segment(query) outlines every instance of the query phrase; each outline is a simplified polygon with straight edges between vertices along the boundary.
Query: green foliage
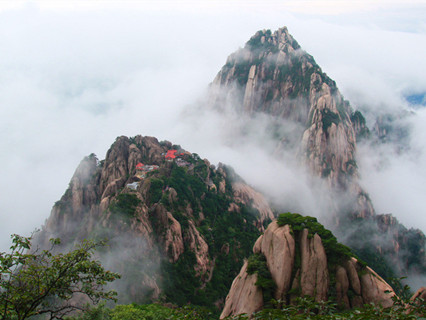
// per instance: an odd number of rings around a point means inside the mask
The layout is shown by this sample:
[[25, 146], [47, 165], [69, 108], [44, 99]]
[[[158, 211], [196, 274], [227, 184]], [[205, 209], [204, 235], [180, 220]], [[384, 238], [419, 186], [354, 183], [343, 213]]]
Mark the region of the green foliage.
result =
[[[262, 31], [258, 31], [255, 36], [254, 36], [246, 43], [246, 47], [250, 49], [252, 51], [263, 51], [275, 53], [279, 50], [277, 46], [272, 42], [270, 36], [271, 38], [272, 31], [268, 30], [264, 32]], [[265, 40], [262, 44], [262, 37], [266, 37], [263, 39]]]
[[210, 320], [217, 319], [217, 316], [213, 315], [208, 309], [202, 307], [185, 305], [184, 307], [166, 306], [157, 303], [153, 304], [149, 304], [139, 305], [135, 304], [123, 305], [118, 305], [111, 309], [102, 304], [93, 307], [79, 315], [66, 318], [68, 320], [163, 320], [167, 319], [171, 320], [174, 319], [178, 320], [182, 319], [191, 320]]
[[376, 272], [383, 277], [386, 281], [390, 280], [394, 282], [392, 286], [398, 295], [401, 291], [402, 285], [399, 281], [396, 282], [391, 279], [396, 279], [396, 275], [392, 267], [387, 262], [376, 247], [368, 245], [366, 245], [361, 248], [354, 249], [354, 251], [363, 261], [367, 261], [369, 266]]
[[201, 197], [206, 190], [207, 192], [207, 187], [202, 179], [205, 178], [207, 168], [203, 161], [198, 161], [203, 163], [202, 164], [198, 163], [194, 168], [194, 172], [195, 173], [191, 174], [186, 171], [186, 168], [180, 167], [174, 164], [172, 168], [170, 178], [166, 182], [168, 186], [175, 189], [178, 195], [178, 205], [183, 206], [188, 202], [192, 205], [192, 208], [197, 208], [197, 202]]
[[225, 297], [229, 290], [231, 283], [241, 268], [244, 257], [248, 257], [252, 251], [253, 244], [260, 234], [258, 230], [254, 225], [254, 221], [259, 214], [242, 205], [239, 213], [228, 211], [229, 201], [218, 194], [211, 194], [209, 197], [218, 199], [214, 202], [218, 206], [210, 211], [205, 209], [207, 204], [202, 200], [203, 211], [205, 214], [205, 219], [201, 222], [200, 230], [209, 246], [209, 256], [216, 261], [212, 279], [206, 286], [205, 290], [199, 294], [204, 294], [209, 304], [220, 299]]
[[323, 131], [326, 132], [327, 132], [328, 128], [332, 125], [333, 122], [336, 125], [338, 125], [340, 121], [340, 119], [339, 114], [333, 112], [328, 109], [324, 109], [320, 112], [322, 113], [322, 117]]
[[[340, 311], [335, 303], [328, 301], [321, 301], [317, 302], [313, 299], [309, 297], [302, 297], [296, 299], [294, 304], [290, 305], [282, 304], [282, 302], [273, 300], [270, 308], [266, 308], [251, 315], [244, 314], [225, 318], [227, 320], [235, 319], [244, 320], [248, 319], [261, 320], [294, 320], [292, 319], [339, 320], [352, 319], [361, 320], [382, 319], [387, 320], [420, 319], [425, 313], [425, 303], [420, 299], [413, 301], [401, 299], [394, 297], [394, 306], [386, 308], [379, 305], [371, 304], [364, 305], [362, 308], [357, 308], [352, 310]], [[110, 310], [103, 305], [91, 309], [78, 316], [67, 318], [71, 320], [153, 320], [172, 319], [179, 320], [183, 319], [194, 320], [207, 320], [218, 319], [217, 315], [213, 314], [207, 309], [194, 306], [187, 306], [179, 308], [172, 306], [164, 306], [159, 304], [139, 305], [132, 304], [130, 305], [120, 305]]]
[[188, 302], [199, 303], [198, 299], [197, 290], [201, 286], [200, 280], [195, 273], [194, 266], [196, 263], [195, 253], [186, 247], [184, 252], [176, 263], [172, 263], [165, 261], [163, 262], [161, 267], [164, 278], [164, 283], [163, 290], [164, 296], [167, 301], [171, 301], [180, 305], [186, 305]]
[[159, 202], [162, 197], [163, 193], [164, 184], [163, 180], [156, 178], [151, 178], [150, 181], [149, 198], [149, 202], [152, 204]]
[[123, 193], [118, 195], [114, 201], [109, 207], [110, 212], [116, 214], [123, 214], [124, 216], [133, 217], [135, 213], [137, 207], [141, 202], [140, 198], [139, 200], [137, 196], [138, 195], [131, 193]]
[[351, 121], [354, 122], [358, 123], [365, 126], [366, 125], [366, 121], [363, 115], [360, 111], [356, 110], [351, 116]]
[[345, 164], [347, 169], [347, 173], [350, 175], [354, 174], [356, 170], [358, 167], [356, 161], [353, 159], [348, 160]]
[[350, 248], [338, 242], [336, 238], [332, 233], [332, 232], [324, 228], [322, 224], [318, 223], [317, 219], [313, 217], [305, 216], [295, 213], [291, 213], [287, 212], [279, 215], [277, 221], [279, 226], [289, 225], [295, 233], [301, 231], [306, 228], [308, 231], [308, 236], [311, 235], [317, 234], [321, 237], [324, 248], [326, 252], [329, 265], [334, 265], [349, 259], [354, 256]]
[[249, 60], [240, 60], [235, 63], [235, 69], [234, 73], [237, 81], [239, 85], [244, 86], [246, 83], [248, 79], [249, 71], [252, 65]]
[[351, 122], [355, 125], [356, 123], [361, 130], [356, 132], [357, 134], [357, 140], [363, 139], [364, 138], [368, 138], [370, 134], [370, 132], [367, 126], [366, 125], [366, 121], [363, 115], [360, 111], [356, 110], [351, 116], [350, 118]]
[[276, 287], [275, 283], [272, 278], [271, 274], [268, 268], [265, 256], [259, 253], [256, 253], [248, 258], [247, 273], [250, 275], [257, 273], [257, 282], [254, 284], [262, 289], [264, 303], [267, 304], [272, 300], [274, 292]]
[[146, 312], [143, 311], [139, 309], [133, 305], [117, 305], [110, 313], [110, 319], [113, 320], [128, 320], [149, 319], [154, 319], [151, 317], [146, 317]]
[[88, 306], [84, 312], [82, 312], [76, 316], [73, 316], [65, 317], [66, 320], [110, 320], [111, 318], [110, 313], [111, 315], [111, 310], [105, 307], [105, 304], [106, 303], [102, 302], [95, 306]]
[[[359, 258], [367, 262], [369, 266], [388, 282], [405, 275], [406, 271], [402, 272], [401, 270], [411, 270], [421, 273], [426, 273], [424, 247], [426, 238], [419, 230], [407, 229], [399, 224], [397, 220], [388, 225], [384, 224], [383, 226], [389, 227], [388, 234], [395, 235], [385, 241], [377, 236], [383, 232], [380, 229], [382, 223], [386, 223], [387, 216], [383, 215], [377, 215], [376, 220], [368, 219], [342, 219], [341, 229], [342, 234], [346, 236], [346, 241], [350, 244], [353, 251]], [[404, 261], [407, 265], [402, 265], [396, 264], [385, 258], [390, 252], [394, 252], [394, 247], [392, 238], [400, 245], [400, 261]], [[398, 294], [403, 286], [400, 284], [392, 287]], [[363, 193], [362, 196], [368, 197], [368, 194]], [[385, 219], [385, 221], [380, 222], [380, 219]]]
[[356, 309], [344, 311], [339, 311], [336, 304], [326, 301], [315, 302], [312, 298], [306, 297], [301, 298], [297, 298], [294, 305], [281, 305], [280, 301], [276, 302], [277, 308], [266, 308], [251, 315], [242, 315], [225, 318], [229, 320], [232, 319], [286, 320], [300, 319], [335, 320], [355, 319], [360, 320], [383, 319], [389, 320], [394, 319], [417, 319], [425, 314], [424, 302], [420, 301], [414, 302], [395, 298], [393, 307], [386, 308], [373, 304], [368, 304]]
[[102, 287], [120, 277], [118, 274], [105, 270], [99, 262], [91, 259], [95, 249], [104, 244], [89, 241], [85, 241], [78, 245], [74, 250], [67, 253], [61, 253], [53, 254], [54, 250], [60, 243], [59, 239], [51, 239], [51, 249], [42, 251], [31, 247], [31, 239], [16, 235], [12, 235], [11, 253], [0, 253], [0, 314], [2, 319], [25, 319], [35, 315], [48, 314], [52, 318], [59, 317], [79, 307], [71, 299], [77, 293], [86, 296], [96, 303], [101, 299], [115, 299], [116, 292], [112, 291], [104, 291]]
[[[201, 289], [201, 278], [209, 275], [196, 275], [194, 268], [196, 261], [193, 249], [185, 247], [185, 252], [179, 257], [179, 261], [175, 263], [166, 262], [162, 264], [165, 285], [164, 300], [182, 305], [189, 302], [214, 308], [214, 302], [225, 297], [234, 278], [238, 273], [242, 265], [244, 257], [250, 256], [253, 244], [259, 235], [259, 230], [254, 226], [259, 213], [240, 204], [240, 213], [228, 211], [232, 198], [231, 177], [236, 174], [230, 169], [226, 167], [226, 190], [224, 194], [213, 189], [207, 190], [207, 175], [217, 186], [224, 179], [222, 175], [213, 171], [201, 160], [196, 160], [193, 169], [189, 169], [172, 164], [169, 171], [164, 174], [157, 173], [152, 179], [163, 180], [163, 185], [175, 189], [177, 194], [177, 200], [169, 201], [167, 192], [163, 193], [160, 201], [180, 224], [184, 238], [189, 236], [189, 219], [193, 219], [199, 231], [209, 246], [209, 258], [215, 261], [214, 271], [209, 282]], [[186, 212], [188, 204], [192, 208], [193, 216], [189, 217]], [[197, 221], [198, 215], [202, 212], [204, 218]]]

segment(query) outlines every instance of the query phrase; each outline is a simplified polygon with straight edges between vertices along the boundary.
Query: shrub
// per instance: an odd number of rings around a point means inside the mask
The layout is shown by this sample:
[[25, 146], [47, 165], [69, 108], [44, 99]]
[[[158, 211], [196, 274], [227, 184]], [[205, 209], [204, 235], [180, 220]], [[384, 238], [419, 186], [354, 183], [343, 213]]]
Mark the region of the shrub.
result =
[[322, 119], [323, 129], [324, 132], [327, 132], [328, 129], [332, 124], [333, 123], [337, 125], [339, 124], [340, 120], [340, 118], [338, 114], [331, 111], [327, 109], [325, 109], [321, 111], [322, 115]]
[[332, 233], [332, 232], [319, 223], [315, 217], [303, 216], [299, 214], [287, 212], [279, 215], [277, 222], [279, 226], [289, 225], [294, 232], [298, 233], [304, 229], [308, 229], [308, 235], [318, 234], [321, 238], [330, 265], [334, 265], [347, 260], [354, 256], [350, 248], [338, 242], [336, 237]]
[[117, 196], [115, 200], [109, 207], [109, 211], [112, 213], [119, 214], [124, 214], [122, 215], [133, 217], [135, 213], [137, 207], [141, 202], [141, 201], [135, 194], [127, 193], [122, 193]]
[[276, 285], [272, 278], [271, 274], [268, 268], [265, 256], [259, 253], [256, 253], [249, 257], [248, 261], [247, 270], [248, 275], [257, 274], [257, 282], [254, 284], [262, 289], [264, 303], [268, 304], [272, 300]]
[[153, 204], [159, 202], [162, 197], [163, 193], [162, 193], [164, 185], [163, 181], [161, 179], [155, 178], [151, 178], [150, 182], [149, 197], [150, 203]]

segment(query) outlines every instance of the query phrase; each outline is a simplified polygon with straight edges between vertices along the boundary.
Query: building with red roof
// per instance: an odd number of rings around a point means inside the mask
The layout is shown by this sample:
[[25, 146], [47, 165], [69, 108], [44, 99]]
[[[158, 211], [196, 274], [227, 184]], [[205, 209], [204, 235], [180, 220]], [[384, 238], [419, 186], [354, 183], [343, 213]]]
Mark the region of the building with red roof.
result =
[[165, 156], [165, 159], [168, 160], [172, 160], [176, 158], [176, 156], [177, 150], [175, 150], [171, 149], [173, 150], [168, 150]]

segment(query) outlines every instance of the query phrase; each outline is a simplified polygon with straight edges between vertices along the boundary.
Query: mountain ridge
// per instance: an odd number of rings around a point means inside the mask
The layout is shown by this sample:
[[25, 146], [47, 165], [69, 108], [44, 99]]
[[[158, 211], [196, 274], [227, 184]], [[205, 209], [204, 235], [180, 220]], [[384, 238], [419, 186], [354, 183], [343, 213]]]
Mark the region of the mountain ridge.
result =
[[[270, 156], [285, 162], [286, 158], [280, 152], [292, 155], [309, 170], [313, 176], [319, 177], [324, 183], [322, 189], [331, 209], [326, 215], [333, 218], [328, 227], [349, 244], [357, 247], [360, 253], [363, 249], [366, 237], [379, 255], [385, 255], [392, 265], [402, 265], [399, 261], [399, 251], [410, 251], [406, 244], [408, 238], [413, 237], [415, 232], [407, 231], [402, 238], [397, 226], [390, 224], [386, 234], [387, 244], [380, 240], [383, 223], [376, 213], [372, 202], [367, 192], [360, 184], [356, 155], [357, 144], [358, 140], [366, 141], [372, 137], [372, 133], [383, 136], [387, 131], [379, 128], [382, 121], [378, 119], [376, 129], [369, 131], [363, 114], [358, 110], [354, 110], [338, 90], [336, 83], [327, 76], [316, 63], [313, 57], [304, 51], [284, 27], [274, 32], [267, 30], [259, 31], [246, 43], [245, 47], [230, 55], [210, 86], [209, 107], [216, 110], [231, 109], [242, 115], [253, 118], [260, 114], [269, 117], [269, 125], [276, 133], [270, 143], [275, 143], [277, 150]], [[426, 270], [424, 244], [422, 249], [416, 250], [412, 255], [420, 256], [420, 265], [412, 270]], [[411, 266], [396, 267], [396, 273], [400, 275], [408, 275]], [[356, 223], [362, 219], [363, 224]]]
[[[160, 142], [154, 137], [135, 136], [130, 138], [122, 136], [117, 138], [101, 162], [93, 153], [83, 160], [72, 178], [68, 189], [53, 208], [50, 216], [38, 237], [40, 245], [46, 244], [51, 236], [63, 238], [64, 242], [71, 244], [86, 237], [111, 238], [111, 247], [102, 254], [109, 267], [126, 275], [117, 286], [124, 295], [122, 301], [141, 302], [156, 300], [169, 301], [182, 305], [189, 303], [221, 307], [230, 284], [239, 271], [244, 259], [249, 255], [256, 239], [274, 217], [276, 212], [261, 194], [248, 185], [229, 167], [219, 164], [217, 168], [208, 161], [167, 141]], [[357, 137], [366, 136], [367, 129], [361, 113], [354, 112], [339, 92], [334, 81], [324, 74], [311, 56], [307, 55], [284, 27], [274, 33], [266, 31], [257, 32], [242, 51], [231, 57], [210, 86], [209, 107], [223, 110], [233, 105], [240, 114], [254, 115], [260, 112], [276, 120], [281, 127], [276, 131], [277, 155], [288, 147], [314, 175], [323, 179], [335, 205], [331, 213], [340, 236], [351, 231], [347, 238], [352, 243], [357, 244], [356, 253], [362, 253], [378, 266], [386, 260], [374, 260], [375, 256], [385, 256], [396, 265], [400, 257], [399, 252], [410, 249], [410, 255], [403, 257], [409, 263], [401, 264], [398, 271], [408, 271], [414, 264], [420, 273], [424, 272], [424, 234], [404, 230], [390, 217], [376, 215], [368, 194], [359, 186], [355, 152]], [[286, 120], [296, 123], [296, 133], [285, 128]]]
[[[55, 203], [49, 218], [37, 237], [39, 246], [47, 246], [50, 237], [61, 237], [64, 243], [71, 244], [85, 238], [110, 239], [110, 248], [100, 256], [111, 268], [124, 274], [124, 280], [117, 281], [122, 293], [127, 292], [122, 301], [134, 301], [157, 300], [162, 294], [168, 300], [181, 303], [196, 302], [200, 299], [208, 299], [212, 303], [226, 294], [227, 287], [222, 283], [219, 289], [210, 286], [214, 282], [230, 282], [251, 243], [268, 222], [274, 217], [273, 212], [261, 194], [250, 187], [229, 168], [221, 164], [217, 168], [196, 154], [192, 154], [168, 142], [159, 142], [156, 138], [137, 136], [132, 138], [118, 137], [106, 154], [105, 160], [99, 161], [94, 153], [83, 159], [71, 180], [69, 187], [60, 200]], [[233, 238], [224, 235], [229, 232]], [[136, 276], [136, 269], [141, 273]], [[223, 265], [214, 264], [221, 261]]]

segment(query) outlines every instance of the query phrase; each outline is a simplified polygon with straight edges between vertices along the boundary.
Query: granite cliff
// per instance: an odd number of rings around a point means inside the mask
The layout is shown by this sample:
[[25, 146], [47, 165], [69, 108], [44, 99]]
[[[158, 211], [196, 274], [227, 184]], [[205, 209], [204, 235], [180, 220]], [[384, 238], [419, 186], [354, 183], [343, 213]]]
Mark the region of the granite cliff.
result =
[[[60, 237], [64, 243], [70, 245], [85, 238], [109, 239], [109, 246], [98, 256], [108, 267], [122, 274], [124, 278], [117, 283], [122, 302], [170, 301], [182, 305], [188, 303], [222, 306], [232, 280], [240, 273], [232, 286], [224, 311], [224, 315], [255, 311], [264, 305], [267, 291], [273, 297], [291, 303], [298, 295], [309, 295], [318, 300], [334, 297], [345, 307], [352, 307], [371, 302], [389, 303], [389, 295], [382, 295], [388, 286], [379, 275], [349, 254], [345, 247], [337, 246], [334, 236], [287, 223], [280, 225], [273, 223], [264, 231], [268, 223], [276, 217], [264, 196], [245, 183], [230, 167], [220, 164], [216, 167], [200, 157], [166, 141], [160, 142], [155, 138], [138, 136], [130, 138], [122, 136], [116, 139], [101, 162], [93, 153], [82, 160], [62, 198], [54, 205], [50, 217], [36, 239], [40, 245], [46, 245], [50, 237]], [[251, 38], [244, 48], [230, 56], [210, 87], [209, 106], [215, 109], [235, 108], [237, 113], [249, 117], [261, 115], [270, 120], [275, 149], [271, 157], [280, 157], [288, 150], [317, 177], [323, 180], [325, 191], [333, 200], [333, 231], [355, 250], [357, 254], [382, 276], [392, 276], [396, 270], [400, 275], [413, 270], [419, 274], [426, 274], [425, 235], [417, 230], [407, 230], [390, 215], [377, 215], [367, 193], [360, 187], [356, 159], [356, 143], [361, 139], [368, 139], [370, 132], [361, 113], [353, 110], [340, 93], [334, 81], [325, 74], [310, 55], [303, 51], [286, 29], [282, 28], [275, 32], [261, 31]], [[258, 279], [249, 260], [243, 266], [244, 259], [250, 255], [253, 247], [257, 258], [265, 262], [271, 275], [264, 288], [257, 286]], [[261, 232], [266, 232], [255, 243]]]
[[[312, 56], [303, 51], [295, 39], [291, 36], [285, 27], [273, 33], [269, 31], [259, 31], [247, 42], [246, 46], [230, 56], [225, 65], [215, 78], [211, 86], [210, 104], [217, 109], [229, 105], [228, 101], [233, 101], [233, 107], [243, 114], [253, 115], [257, 113], [265, 114], [276, 120], [281, 118], [283, 127], [290, 121], [298, 125], [298, 131], [277, 130], [276, 141], [278, 150], [294, 144], [303, 160], [313, 173], [326, 179], [331, 189], [350, 190], [354, 198], [353, 215], [367, 217], [374, 214], [374, 210], [369, 199], [365, 197], [357, 182], [357, 168], [355, 159], [356, 135], [351, 119], [352, 110], [349, 104], [340, 93], [335, 82], [326, 75], [317, 64]], [[355, 130], [361, 130], [359, 123]]]
[[[315, 301], [335, 300], [343, 308], [354, 308], [373, 303], [388, 307], [393, 304], [392, 297], [395, 293], [391, 287], [378, 274], [352, 256], [350, 251], [345, 251], [345, 247], [335, 242], [331, 244], [335, 239], [329, 231], [319, 228], [315, 219], [287, 213], [281, 216], [269, 225], [264, 234], [259, 237], [253, 248], [254, 255], [245, 262], [238, 276], [234, 279], [222, 312], [221, 318], [245, 313], [249, 315], [260, 310], [269, 302], [264, 290], [272, 290], [272, 298], [285, 304], [294, 304], [297, 297], [311, 296]], [[255, 255], [262, 257], [274, 285], [268, 288], [262, 287], [261, 274], [257, 271], [258, 266], [252, 261]], [[306, 228], [299, 224], [301, 220], [305, 221]]]
[[[357, 142], [361, 140], [384, 141], [406, 136], [406, 131], [396, 128], [391, 130], [389, 122], [384, 119], [377, 119], [375, 127], [371, 130], [367, 127], [365, 118], [361, 112], [352, 108], [339, 91], [335, 82], [324, 73], [311, 55], [305, 52], [285, 27], [273, 32], [267, 30], [259, 31], [246, 43], [245, 47], [230, 55], [222, 68], [210, 86], [209, 107], [215, 110], [232, 109], [243, 118], [250, 119], [260, 116], [269, 120], [269, 126], [273, 132], [269, 138], [276, 147], [270, 156], [287, 161], [286, 157], [281, 157], [284, 153], [294, 155], [311, 173], [313, 177], [321, 177], [324, 197], [329, 197], [331, 211], [326, 214], [332, 218], [328, 225], [336, 234], [375, 267], [379, 267], [383, 264], [397, 266], [384, 271], [385, 276], [401, 276], [411, 273], [426, 273], [425, 236], [420, 230], [406, 229], [398, 223], [385, 224], [393, 219], [383, 219], [376, 212], [368, 194], [360, 185], [356, 156]], [[409, 259], [402, 257], [401, 253], [418, 258], [414, 264], [408, 263]], [[420, 246], [408, 245], [412, 238], [418, 238]], [[282, 211], [288, 208], [278, 208]], [[375, 259], [379, 255], [382, 259]]]
[[123, 301], [142, 302], [160, 298], [183, 304], [188, 302], [199, 303], [214, 302], [223, 299], [227, 289], [258, 234], [274, 216], [263, 196], [244, 183], [231, 169], [221, 164], [216, 168], [207, 161], [168, 142], [159, 142], [156, 138], [139, 136], [128, 138], [123, 136], [116, 139], [107, 153], [105, 160], [99, 161], [93, 154], [83, 159], [76, 170], [64, 195], [54, 206], [50, 216], [37, 238], [39, 244], [47, 244], [49, 237], [59, 237], [69, 245], [82, 239], [109, 239], [109, 246], [100, 256], [107, 266], [123, 274], [123, 279], [116, 282]]

